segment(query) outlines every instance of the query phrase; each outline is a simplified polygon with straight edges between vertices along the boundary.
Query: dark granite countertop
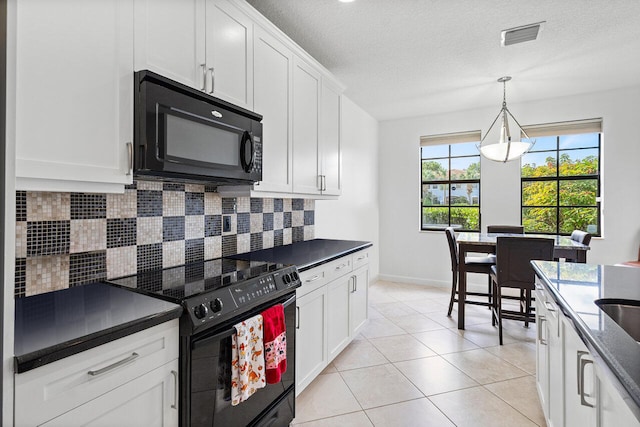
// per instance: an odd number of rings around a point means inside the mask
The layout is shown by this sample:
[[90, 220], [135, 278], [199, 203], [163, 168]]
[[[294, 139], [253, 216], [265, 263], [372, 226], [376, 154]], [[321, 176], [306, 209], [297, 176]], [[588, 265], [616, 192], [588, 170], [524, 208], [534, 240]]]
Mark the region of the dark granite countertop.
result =
[[230, 258], [252, 261], [265, 261], [286, 264], [292, 264], [296, 265], [299, 271], [303, 271], [352, 253], [372, 246], [372, 242], [360, 241], [321, 239], [316, 239], [307, 241], [297, 242], [292, 244], [240, 254], [229, 257]]
[[606, 368], [616, 377], [636, 405], [633, 409], [637, 417], [640, 412], [640, 344], [624, 330], [593, 302], [602, 298], [640, 300], [640, 268], [560, 262], [533, 261], [532, 265], [538, 276], [553, 296], [563, 313], [571, 319], [577, 332], [592, 352], [596, 363], [604, 363]]
[[102, 283], [95, 283], [17, 299], [15, 314], [15, 372], [21, 373], [106, 343], [167, 321], [180, 317], [183, 308], [179, 305], [175, 304]]

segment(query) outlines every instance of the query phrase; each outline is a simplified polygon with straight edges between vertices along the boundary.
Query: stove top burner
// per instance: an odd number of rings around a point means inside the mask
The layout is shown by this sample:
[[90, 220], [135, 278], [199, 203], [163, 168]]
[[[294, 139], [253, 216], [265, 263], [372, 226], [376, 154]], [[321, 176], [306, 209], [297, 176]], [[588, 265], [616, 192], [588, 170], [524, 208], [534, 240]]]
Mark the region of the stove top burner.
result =
[[108, 281], [117, 285], [130, 288], [136, 291], [173, 302], [180, 303], [191, 297], [222, 288], [260, 276], [266, 273], [273, 272], [285, 267], [284, 265], [270, 262], [237, 260], [225, 258], [221, 258], [160, 270], [154, 270]]

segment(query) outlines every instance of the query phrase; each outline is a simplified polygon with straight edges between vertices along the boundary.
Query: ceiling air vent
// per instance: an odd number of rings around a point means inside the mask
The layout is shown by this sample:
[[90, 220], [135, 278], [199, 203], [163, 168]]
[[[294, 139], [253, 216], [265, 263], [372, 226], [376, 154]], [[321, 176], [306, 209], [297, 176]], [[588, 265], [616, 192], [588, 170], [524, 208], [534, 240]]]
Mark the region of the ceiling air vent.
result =
[[524, 42], [535, 40], [539, 37], [545, 23], [545, 21], [536, 23], [518, 27], [501, 31], [501, 46], [507, 46]]

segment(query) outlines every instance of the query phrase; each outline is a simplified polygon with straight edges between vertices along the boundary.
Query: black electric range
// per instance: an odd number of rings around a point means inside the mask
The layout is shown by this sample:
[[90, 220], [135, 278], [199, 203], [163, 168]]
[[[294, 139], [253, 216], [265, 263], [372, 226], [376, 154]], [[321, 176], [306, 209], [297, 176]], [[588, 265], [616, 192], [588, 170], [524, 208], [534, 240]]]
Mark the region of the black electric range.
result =
[[[180, 424], [185, 427], [252, 426], [268, 424], [272, 426], [288, 426], [295, 414], [295, 340], [297, 317], [295, 290], [301, 283], [296, 266], [260, 261], [249, 261], [221, 258], [160, 270], [150, 271], [135, 275], [108, 281], [108, 283], [161, 299], [181, 304], [184, 309], [180, 321], [180, 375], [179, 379], [180, 399]], [[232, 406], [230, 399], [230, 376], [232, 336], [235, 332], [234, 325], [256, 315], [276, 304], [283, 304], [286, 325], [287, 369], [278, 384], [268, 384], [240, 405]]]

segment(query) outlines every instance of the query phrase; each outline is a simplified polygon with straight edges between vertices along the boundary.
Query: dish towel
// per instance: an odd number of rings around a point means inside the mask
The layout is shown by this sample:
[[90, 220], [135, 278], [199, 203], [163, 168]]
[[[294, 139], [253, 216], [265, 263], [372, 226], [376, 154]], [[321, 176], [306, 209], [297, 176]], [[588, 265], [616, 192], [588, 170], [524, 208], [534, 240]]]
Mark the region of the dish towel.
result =
[[264, 374], [265, 370], [263, 348], [263, 319], [262, 315], [257, 315], [235, 325], [236, 333], [232, 337], [231, 389], [232, 407], [246, 400], [259, 389], [265, 387], [266, 383]]
[[280, 382], [281, 376], [286, 370], [287, 366], [286, 357], [286, 329], [284, 313], [284, 308], [282, 304], [278, 304], [269, 308], [262, 312], [264, 323], [264, 331], [263, 329], [266, 367], [266, 380], [268, 384], [272, 384]]

